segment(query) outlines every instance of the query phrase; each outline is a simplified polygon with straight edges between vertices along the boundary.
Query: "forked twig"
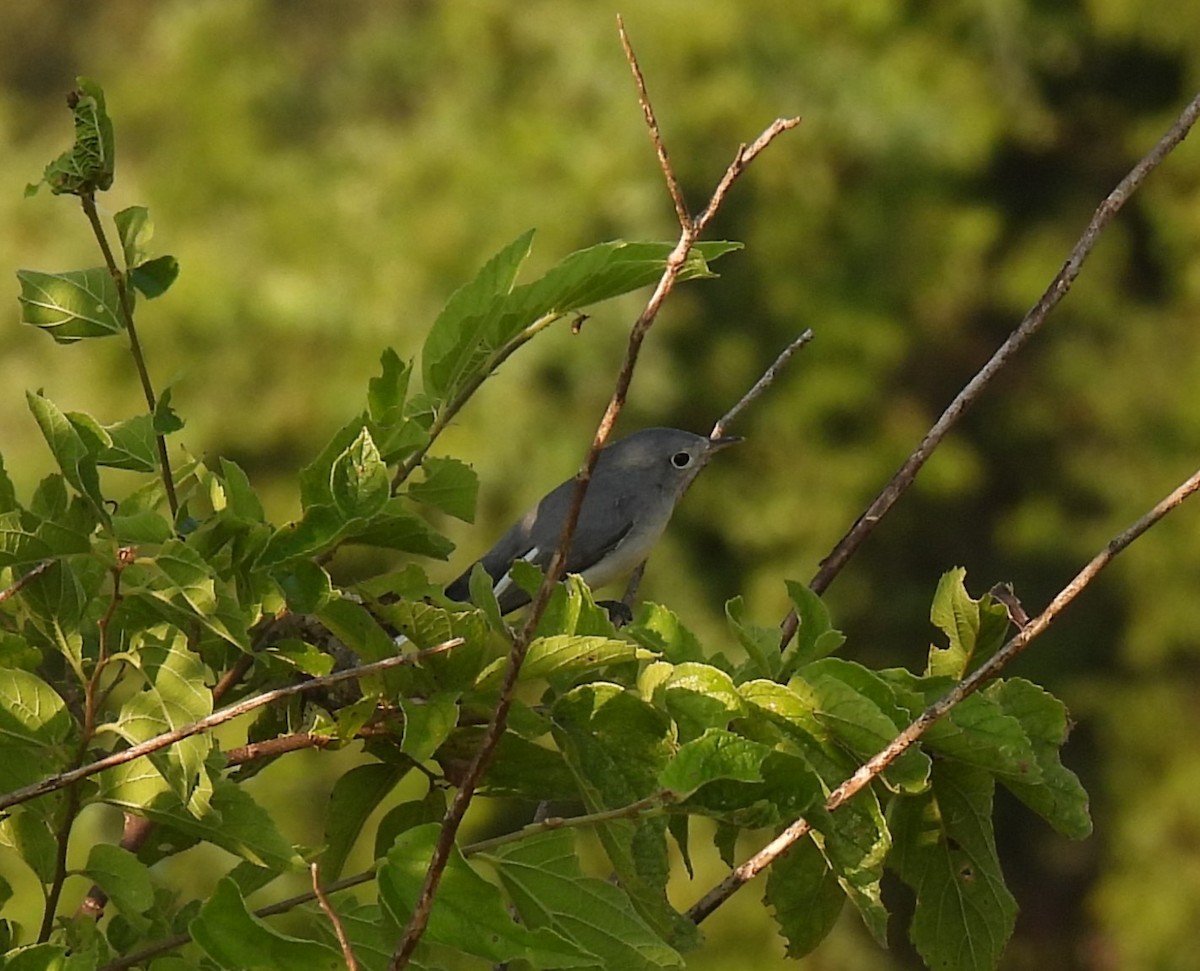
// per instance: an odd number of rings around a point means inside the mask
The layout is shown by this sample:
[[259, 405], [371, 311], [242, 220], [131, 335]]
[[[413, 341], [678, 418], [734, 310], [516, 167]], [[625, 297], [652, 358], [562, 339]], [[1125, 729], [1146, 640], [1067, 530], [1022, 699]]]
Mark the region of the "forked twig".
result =
[[741, 146], [717, 186], [704, 211], [696, 218], [690, 216], [661, 138], [642, 74], [622, 21], [618, 17], [618, 31], [638, 89], [639, 100], [680, 224], [680, 237], [649, 300], [631, 328], [625, 357], [617, 377], [614, 392], [600, 421], [576, 481], [572, 501], [557, 548], [550, 561], [542, 584], [532, 601], [526, 621], [513, 641], [494, 712], [478, 749], [448, 808], [413, 912], [388, 967], [392, 971], [406, 967], [427, 926], [437, 889], [453, 848], [457, 832], [478, 784], [505, 730], [519, 672], [538, 623], [547, 606], [554, 585], [560, 579], [596, 461], [624, 405], [643, 342], [663, 302], [672, 289], [694, 243], [716, 213], [733, 183], [745, 168], [776, 136], [800, 123], [798, 118], [776, 120], [749, 146]]

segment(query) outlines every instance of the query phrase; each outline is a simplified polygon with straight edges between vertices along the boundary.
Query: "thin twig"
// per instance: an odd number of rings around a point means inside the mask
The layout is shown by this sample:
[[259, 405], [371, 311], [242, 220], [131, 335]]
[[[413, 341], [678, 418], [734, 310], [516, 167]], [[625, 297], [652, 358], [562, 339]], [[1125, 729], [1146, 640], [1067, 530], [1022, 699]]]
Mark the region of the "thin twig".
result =
[[[114, 281], [117, 290], [119, 307], [130, 342], [130, 348], [150, 412], [153, 416], [158, 404], [134, 323], [133, 310], [125, 275], [117, 265], [98, 214], [93, 193], [89, 192], [80, 195], [82, 207], [100, 247], [108, 270]], [[173, 518], [178, 514], [178, 506], [169, 456], [164, 434], [155, 432], [164, 486], [169, 507]]]
[[627, 34], [622, 16], [617, 14], [617, 27], [620, 40], [627, 61], [631, 69], [638, 92], [638, 99], [648, 132], [656, 152], [680, 225], [685, 227], [691, 220], [687, 205], [677, 178], [670, 163], [668, 154], [646, 86], [643, 74]]
[[27, 573], [22, 576], [7, 588], [0, 592], [0, 604], [16, 594], [31, 582], [47, 570], [58, 561], [54, 559], [47, 559], [38, 563]]
[[[681, 235], [648, 302], [630, 330], [626, 353], [614, 390], [579, 473], [562, 534], [524, 624], [512, 644], [494, 712], [479, 747], [448, 808], [411, 917], [388, 966], [389, 971], [399, 971], [406, 967], [426, 928], [440, 881], [453, 847], [456, 836], [479, 780], [490, 762], [504, 732], [519, 673], [532, 638], [554, 588], [562, 574], [590, 480], [599, 455], [624, 405], [643, 342], [664, 300], [671, 291], [696, 239], [713, 217], [740, 173], [777, 135], [799, 123], [799, 119], [777, 119], [749, 148], [741, 146], [700, 217], [692, 219], [682, 205], [675, 177], [665, 148], [657, 154], [680, 222]], [[637, 59], [622, 26], [618, 23], [626, 56], [637, 85], [648, 125], [653, 124], [653, 113]], [[657, 145], [662, 142], [655, 123], [651, 136]]]
[[467, 857], [488, 851], [541, 833], [555, 830], [593, 827], [609, 822], [626, 819], [643, 819], [659, 815], [667, 810], [667, 804], [673, 799], [670, 790], [662, 790], [633, 803], [618, 808], [570, 817], [548, 816], [530, 823], [520, 829], [471, 844], [463, 848], [463, 855]]
[[346, 966], [348, 971], [359, 971], [359, 965], [341, 920], [320, 884], [319, 875], [319, 864], [314, 861], [310, 866], [313, 890], [315, 896], [321, 909], [330, 920], [341, 949]]
[[378, 673], [396, 666], [414, 663], [462, 644], [463, 638], [455, 638], [421, 651], [389, 658], [309, 680], [254, 696], [222, 709], [198, 721], [155, 737], [96, 761], [0, 796], [0, 810], [22, 803], [73, 784], [107, 769], [135, 760], [217, 726], [265, 705], [288, 697], [343, 681]]
[[[1068, 604], [1072, 602], [1117, 555], [1200, 488], [1200, 474], [1198, 470], [1152, 509], [1110, 542], [1063, 588], [1037, 617], [1029, 621], [994, 655], [940, 699], [928, 707], [887, 745], [830, 793], [824, 805], [826, 811], [834, 811], [864, 788], [919, 739], [932, 724], [994, 677], [1052, 623]], [[738, 889], [769, 865], [812, 828], [810, 823], [801, 817], [766, 846], [733, 871], [687, 912], [688, 918], [696, 923], [702, 921]]]
[[[863, 542], [912, 482], [935, 448], [998, 373], [1042, 326], [1049, 313], [1068, 292], [1103, 230], [1147, 177], [1187, 135], [1200, 116], [1200, 94], [1196, 94], [1170, 128], [1100, 204], [1063, 266], [1037, 302], [991, 358], [956, 396], [914, 451], [822, 563], [809, 585], [818, 594], [823, 593]], [[799, 625], [794, 609], [781, 624], [782, 643], [786, 647]]]
[[774, 381], [793, 354], [814, 338], [812, 329], [806, 329], [801, 335], [784, 349], [758, 380], [729, 411], [714, 424], [709, 437], [714, 440], [723, 437], [727, 429], [746, 407], [759, 397]]

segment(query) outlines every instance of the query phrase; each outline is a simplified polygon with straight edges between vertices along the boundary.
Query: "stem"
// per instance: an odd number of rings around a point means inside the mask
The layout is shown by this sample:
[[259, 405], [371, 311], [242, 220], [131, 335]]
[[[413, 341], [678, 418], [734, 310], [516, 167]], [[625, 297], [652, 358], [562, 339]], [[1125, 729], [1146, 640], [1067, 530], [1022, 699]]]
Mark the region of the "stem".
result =
[[[157, 404], [156, 397], [135, 327], [132, 306], [125, 275], [118, 267], [97, 211], [93, 194], [89, 192], [80, 196], [82, 207], [92, 228], [118, 292], [119, 308], [130, 342], [131, 351], [150, 413], [154, 414]], [[156, 432], [155, 436], [163, 481], [168, 503], [173, 519], [178, 515], [178, 504], [165, 436]]]

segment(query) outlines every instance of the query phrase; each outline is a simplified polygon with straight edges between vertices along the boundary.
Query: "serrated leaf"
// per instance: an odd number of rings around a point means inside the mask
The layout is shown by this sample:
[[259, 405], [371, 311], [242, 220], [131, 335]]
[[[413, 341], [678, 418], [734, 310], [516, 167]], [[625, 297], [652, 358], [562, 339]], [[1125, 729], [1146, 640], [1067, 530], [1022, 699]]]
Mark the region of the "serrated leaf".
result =
[[285, 566], [278, 569], [272, 575], [283, 591], [289, 608], [296, 613], [303, 614], [316, 612], [333, 597], [332, 580], [325, 569], [311, 560], [303, 559], [294, 559]]
[[930, 621], [947, 635], [948, 644], [945, 648], [931, 645], [926, 673], [935, 676], [940, 675], [962, 678], [987, 660], [1003, 645], [1009, 622], [1006, 609], [987, 595], [977, 600], [971, 598], [965, 588], [965, 569], [960, 567], [946, 572], [940, 579], [930, 611]]
[[563, 831], [535, 835], [488, 855], [524, 922], [532, 928], [549, 927], [595, 958], [598, 966], [610, 971], [651, 971], [684, 966], [681, 956], [664, 942], [638, 914], [623, 891], [609, 882], [582, 875], [575, 852], [573, 834]]
[[747, 653], [757, 676], [775, 678], [781, 670], [780, 637], [777, 629], [759, 626], [751, 623], [745, 619], [745, 607], [743, 598], [739, 596], [728, 601], [725, 606], [726, 617], [739, 642]]
[[386, 467], [383, 463], [369, 431], [364, 427], [352, 443], [334, 461], [331, 468], [331, 493], [334, 506], [344, 519], [369, 518], [379, 512], [390, 496], [390, 485]]
[[[600, 636], [555, 635], [535, 639], [530, 645], [520, 672], [521, 681], [545, 678], [571, 678], [586, 672], [600, 669], [612, 664], [636, 659], [636, 647], [629, 642]], [[508, 658], [499, 658], [481, 674], [476, 684], [478, 689], [499, 684]]]
[[[394, 426], [403, 420], [403, 411], [412, 370], [411, 363], [402, 362], [395, 350], [389, 347], [384, 350], [381, 356], [381, 374], [370, 379], [368, 385], [368, 413], [371, 421], [380, 426]], [[385, 461], [390, 459], [385, 454]]]
[[469, 465], [451, 457], [427, 457], [420, 463], [425, 478], [408, 486], [408, 493], [412, 498], [438, 509], [465, 522], [473, 523], [479, 483], [477, 475]]
[[[618, 685], [595, 681], [573, 689], [558, 699], [553, 708], [554, 737], [573, 774], [586, 806], [592, 812], [623, 807], [660, 791], [658, 776], [675, 752], [671, 722], [665, 715]], [[669, 868], [666, 846], [666, 822], [661, 818], [642, 818], [635, 820], [619, 820], [597, 827], [599, 836], [611, 863], [642, 917], [667, 941], [680, 946], [695, 941], [695, 926], [683, 919], [668, 903], [665, 891]]]
[[48, 332], [56, 342], [66, 344], [84, 339], [110, 336], [123, 332], [124, 326], [119, 310], [119, 299], [116, 284], [106, 267], [94, 267], [89, 269], [51, 273], [25, 269], [16, 271], [22, 289], [18, 298], [22, 309], [21, 321]]
[[129, 269], [129, 280], [133, 287], [149, 299], [156, 298], [166, 292], [178, 277], [180, 269], [178, 261], [173, 255], [163, 255], [145, 261]]
[[224, 877], [204, 903], [198, 915], [187, 926], [192, 938], [219, 967], [231, 971], [288, 971], [299, 967], [316, 971], [338, 971], [346, 966], [339, 951], [322, 943], [281, 934], [249, 912], [234, 882]]
[[[425, 939], [486, 960], [504, 962], [523, 959], [540, 966], [569, 968], [595, 966], [595, 957], [545, 926], [534, 930], [517, 923], [509, 913], [499, 890], [476, 874], [455, 846], [442, 876], [441, 887], [430, 914]], [[440, 829], [437, 824], [426, 824], [400, 833], [378, 870], [378, 884], [381, 901], [399, 925], [406, 923], [418, 898], [426, 869]]]
[[421, 825], [431, 823], [439, 823], [444, 817], [446, 806], [446, 797], [444, 791], [433, 786], [423, 799], [408, 801], [395, 806], [384, 815], [377, 828], [372, 859], [384, 858], [400, 833]]
[[1060, 701], [1038, 686], [1022, 679], [1014, 678], [990, 685], [982, 692], [988, 699], [997, 703], [1006, 713], [1018, 720], [1031, 742], [1040, 773], [1040, 780], [1026, 783], [1008, 777], [1001, 780], [1019, 799], [1049, 822], [1059, 833], [1073, 839], [1085, 839], [1092, 831], [1088, 796], [1076, 775], [1060, 763], [1059, 752], [1068, 735], [1067, 709]]
[[846, 641], [844, 635], [832, 627], [829, 612], [821, 598], [807, 586], [788, 579], [785, 583], [799, 622], [795, 637], [786, 652], [781, 676], [785, 678], [804, 665], [832, 654]]
[[810, 953], [831, 931], [846, 899], [835, 873], [812, 839], [801, 839], [785, 855], [774, 862], [768, 872], [764, 901], [772, 910], [780, 932], [787, 942], [787, 957], [797, 959]]
[[[818, 720], [859, 759], [866, 760], [888, 744], [909, 721], [907, 713], [896, 701], [889, 686], [873, 672], [860, 665], [834, 658], [826, 658], [803, 667], [791, 684], [803, 683], [812, 691], [816, 700], [815, 713]], [[900, 756], [880, 776], [892, 789], [911, 792], [919, 791], [927, 785], [930, 768], [930, 758], [918, 748], [911, 747]]]
[[251, 863], [278, 871], [286, 870], [304, 864], [292, 845], [278, 830], [272, 817], [256, 803], [244, 787], [219, 776], [214, 778], [211, 801], [197, 817], [185, 807], [151, 763], [143, 759], [109, 769], [95, 777], [98, 785], [97, 799], [153, 820], [165, 829], [178, 831], [191, 839], [210, 842]]
[[1004, 883], [997, 858], [992, 827], [993, 780], [988, 772], [952, 760], [937, 763], [930, 792], [895, 802], [891, 818], [895, 847], [891, 862], [900, 876], [916, 893], [916, 906], [909, 934], [928, 967], [964, 971], [993, 971], [1015, 925], [1016, 904]]
[[667, 676], [654, 689], [655, 702], [662, 705], [678, 722], [685, 737], [693, 737], [708, 728], [724, 728], [732, 720], [744, 714], [745, 707], [731, 677], [716, 667], [696, 662], [685, 662], [674, 667]]
[[83, 872], [104, 890], [119, 910], [127, 914], [144, 914], [154, 903], [154, 891], [149, 869], [127, 850], [111, 844], [97, 843], [91, 847]]
[[455, 548], [453, 543], [423, 520], [405, 507], [406, 500], [401, 497], [394, 497], [386, 502], [379, 513], [367, 521], [355, 521], [346, 531], [345, 542], [382, 548], [398, 550], [445, 561]]
[[352, 768], [337, 779], [329, 796], [324, 835], [325, 849], [320, 858], [320, 872], [325, 881], [332, 882], [340, 877], [346, 860], [367, 820], [385, 797], [390, 794], [410, 770], [409, 766], [380, 763], [369, 763]]
[[154, 434], [164, 436], [181, 430], [186, 424], [171, 407], [171, 397], [173, 389], [169, 386], [164, 389], [156, 402], [152, 418], [152, 430]]
[[684, 798], [705, 784], [721, 779], [729, 779], [741, 782], [762, 782], [762, 763], [773, 751], [772, 747], [755, 742], [729, 731], [710, 728], [702, 736], [681, 746], [671, 761], [659, 775], [659, 783], [662, 788], [671, 790], [678, 798]]
[[664, 660], [676, 664], [691, 661], [705, 661], [704, 651], [697, 637], [684, 625], [676, 614], [668, 608], [651, 602], [644, 602], [639, 605], [633, 624], [626, 626], [622, 631], [644, 647], [662, 654]]

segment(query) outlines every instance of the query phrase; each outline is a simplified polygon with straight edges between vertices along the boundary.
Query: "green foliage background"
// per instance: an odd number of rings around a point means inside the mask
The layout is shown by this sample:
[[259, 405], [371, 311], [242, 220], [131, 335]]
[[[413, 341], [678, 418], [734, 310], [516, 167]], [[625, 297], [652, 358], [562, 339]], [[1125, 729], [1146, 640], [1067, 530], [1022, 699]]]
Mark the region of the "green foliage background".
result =
[[[17, 321], [15, 268], [59, 269], [96, 261], [77, 212], [44, 194], [28, 202], [21, 192], [68, 138], [62, 97], [79, 73], [101, 80], [118, 129], [118, 187], [104, 205], [149, 204], [159, 228], [155, 246], [179, 257], [183, 273], [168, 299], [143, 309], [139, 324], [152, 369], [189, 423], [181, 438], [196, 454], [233, 457], [267, 493], [277, 522], [296, 513], [294, 473], [357, 407], [384, 344], [411, 356], [447, 295], [504, 243], [537, 226], [533, 271], [605, 238], [672, 238], [673, 220], [616, 38], [610, 2], [430, 3], [207, 2], [202, 4], [7, 0], [0, 13], [0, 256], [11, 288], [0, 365], [0, 452], [25, 493], [53, 466], [22, 398], [30, 387], [109, 422], [139, 409], [139, 392], [121, 342], [62, 348]], [[802, 114], [804, 125], [772, 147], [735, 190], [712, 235], [748, 244], [717, 267], [723, 279], [688, 285], [673, 297], [649, 343], [621, 429], [661, 423], [705, 431], [791, 338], [810, 325], [818, 337], [738, 429], [749, 441], [710, 469], [682, 506], [643, 587], [715, 640], [722, 602], [741, 591], [758, 618], [786, 612], [783, 576], [805, 579], [949, 400], [1035, 301], [1097, 204], [1200, 86], [1200, 4], [1148, 5], [1135, 0], [958, 0], [927, 6], [888, 0], [813, 0], [805, 3], [648, 0], [624, 11], [685, 191], [698, 207], [737, 146], [778, 115]], [[918, 664], [929, 640], [928, 605], [940, 573], [962, 563], [975, 590], [1008, 579], [1033, 613], [1103, 544], [1192, 470], [1200, 453], [1200, 145], [1180, 147], [1111, 228], [1053, 321], [947, 443], [828, 595], [850, 657], [872, 664]], [[1064, 757], [1093, 793], [1096, 835], [1071, 845], [1011, 802], [1000, 804], [1000, 855], [1022, 911], [1006, 968], [1193, 968], [1200, 907], [1198, 696], [1200, 605], [1195, 510], [1186, 510], [1134, 546], [1017, 667], [1067, 701], [1078, 724]], [[447, 579], [535, 497], [575, 469], [607, 397], [637, 301], [606, 305], [576, 336], [559, 327], [519, 354], [465, 411], [443, 447], [472, 459], [484, 482], [476, 527], [445, 525], [462, 544]], [[749, 891], [704, 927], [739, 963], [782, 964], [782, 949]], [[298, 839], [329, 759], [312, 754], [262, 778], [295, 813]], [[853, 918], [804, 967], [884, 967]], [[345, 558], [346, 576], [376, 570], [380, 562]], [[913, 962], [898, 933], [890, 967]]]

